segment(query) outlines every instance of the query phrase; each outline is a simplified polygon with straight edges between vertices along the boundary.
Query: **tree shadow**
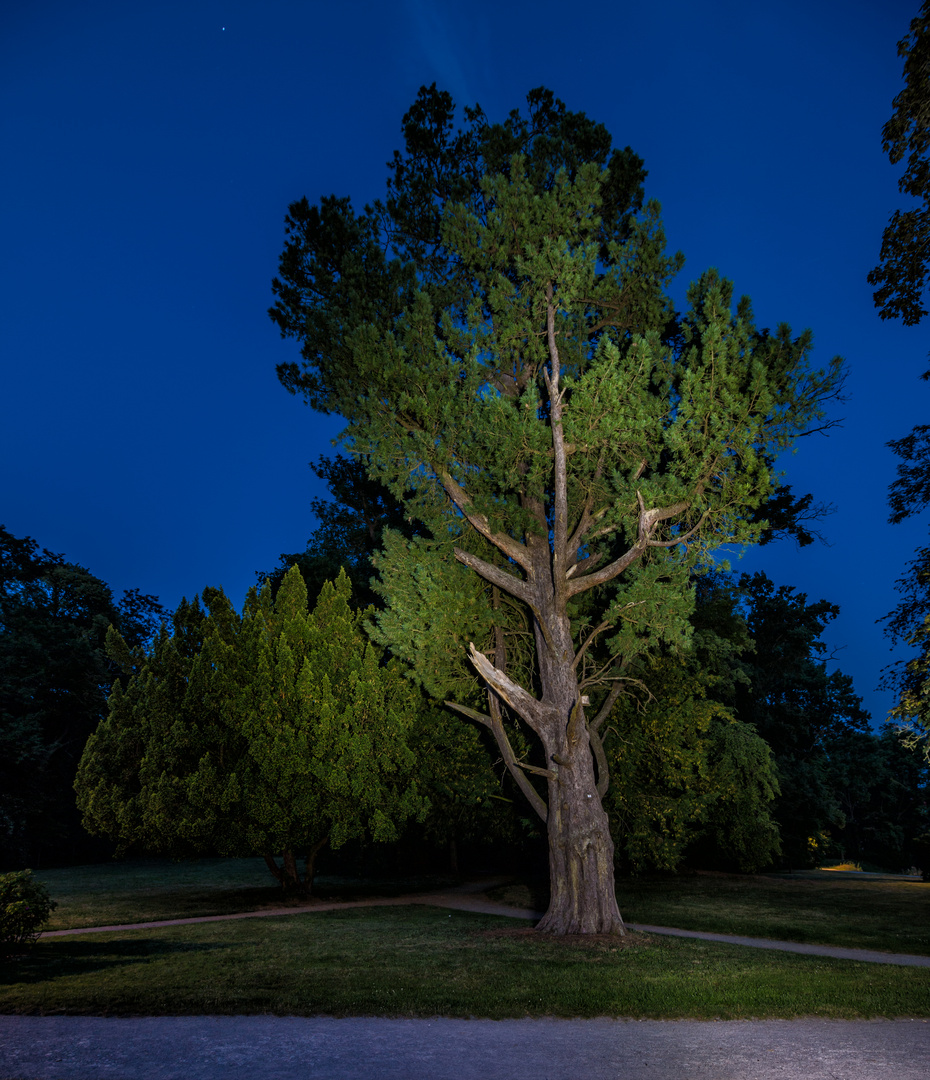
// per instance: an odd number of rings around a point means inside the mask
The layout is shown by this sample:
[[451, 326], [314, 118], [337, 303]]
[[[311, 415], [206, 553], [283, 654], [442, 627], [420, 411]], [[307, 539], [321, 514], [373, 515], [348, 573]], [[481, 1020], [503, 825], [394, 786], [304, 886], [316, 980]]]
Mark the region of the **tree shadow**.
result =
[[0, 961], [0, 986], [37, 984], [58, 978], [80, 976], [146, 962], [171, 955], [213, 952], [241, 947], [235, 942], [194, 942], [151, 937], [139, 933], [136, 937], [109, 937], [92, 941], [78, 937], [39, 941], [36, 945], [23, 953]]

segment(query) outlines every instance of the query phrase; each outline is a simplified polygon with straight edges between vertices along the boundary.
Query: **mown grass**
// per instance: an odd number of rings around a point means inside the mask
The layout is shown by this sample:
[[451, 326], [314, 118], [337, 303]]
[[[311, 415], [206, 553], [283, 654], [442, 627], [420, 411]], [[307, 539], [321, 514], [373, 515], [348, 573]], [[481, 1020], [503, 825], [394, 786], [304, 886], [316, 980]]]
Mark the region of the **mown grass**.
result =
[[[45, 929], [54, 930], [227, 914], [288, 906], [288, 901], [261, 859], [216, 859], [181, 862], [161, 859], [139, 860], [42, 871], [35, 875], [44, 882], [58, 905]], [[316, 882], [316, 892], [321, 898], [354, 899], [366, 896], [395, 896], [447, 885], [449, 877], [412, 877], [374, 880], [359, 880], [324, 876]]]
[[621, 947], [610, 939], [582, 943], [512, 932], [522, 921], [419, 906], [391, 906], [42, 939], [28, 955], [0, 965], [0, 1012], [117, 1015], [231, 1014], [520, 1017], [524, 1016], [678, 1018], [930, 1016], [930, 970], [834, 960], [678, 939], [634, 936]]
[[804, 942], [930, 955], [930, 883], [889, 878], [870, 879], [815, 871], [803, 874], [743, 877], [738, 875], [708, 874], [652, 880], [630, 880], [619, 884], [623, 915], [627, 921]]
[[[890, 877], [867, 878], [826, 871], [814, 871], [796, 874], [744, 876], [715, 873], [660, 877], [644, 877], [618, 880], [617, 891], [620, 908], [626, 922], [793, 941], [925, 955], [930, 955], [930, 884]], [[493, 889], [491, 895], [515, 906], [532, 906], [544, 911], [548, 899], [545, 882], [528, 882]]]

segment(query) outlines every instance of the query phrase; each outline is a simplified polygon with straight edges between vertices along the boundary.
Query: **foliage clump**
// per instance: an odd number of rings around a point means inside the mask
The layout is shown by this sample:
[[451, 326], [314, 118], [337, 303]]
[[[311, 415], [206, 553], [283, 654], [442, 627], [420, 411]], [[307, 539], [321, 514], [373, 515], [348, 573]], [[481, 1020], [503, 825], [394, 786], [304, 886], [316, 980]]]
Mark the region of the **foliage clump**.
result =
[[33, 877], [30, 869], [0, 875], [0, 956], [9, 956], [21, 950], [23, 946], [34, 944], [51, 913], [57, 905], [49, 896], [45, 885]]
[[[218, 588], [203, 591], [206, 609], [183, 601], [173, 619], [173, 633], [164, 628], [150, 655], [130, 650], [115, 631], [110, 635], [110, 652], [128, 676], [125, 688], [118, 681], [110, 697], [110, 714], [87, 743], [75, 784], [87, 828], [116, 838], [122, 851], [134, 846], [171, 854], [261, 855], [286, 890], [307, 893], [311, 890], [316, 855], [327, 842], [335, 848], [364, 835], [380, 841], [395, 840], [401, 823], [426, 811], [414, 777], [415, 758], [407, 742], [417, 696], [398, 661], [388, 661], [361, 628], [366, 614], [349, 607], [351, 585], [344, 574], [325, 585], [311, 611], [301, 573], [295, 566], [285, 577], [273, 601], [270, 585], [249, 591], [241, 617]], [[296, 866], [298, 852], [307, 858], [303, 879]]]

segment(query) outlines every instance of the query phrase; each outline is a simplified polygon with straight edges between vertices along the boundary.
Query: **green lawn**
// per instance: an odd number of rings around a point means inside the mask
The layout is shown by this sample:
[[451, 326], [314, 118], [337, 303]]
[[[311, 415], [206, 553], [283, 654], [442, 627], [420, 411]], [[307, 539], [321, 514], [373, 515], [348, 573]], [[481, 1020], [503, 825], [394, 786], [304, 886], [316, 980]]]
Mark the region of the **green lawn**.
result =
[[[864, 877], [821, 870], [789, 875], [761, 875], [751, 876], [705, 873], [691, 875], [622, 879], [617, 882], [618, 901], [625, 920], [633, 923], [924, 955], [930, 955], [930, 884], [887, 877]], [[507, 903], [544, 908], [547, 901], [545, 884], [502, 886], [491, 894]]]
[[[522, 921], [413, 905], [274, 916], [226, 922], [42, 939], [29, 954], [0, 964], [0, 1012], [115, 1014], [275, 1013], [300, 1015], [475, 1016], [498, 1018], [533, 1015], [726, 1018], [905, 1016], [930, 1017], [930, 970], [826, 959], [702, 942], [631, 934], [624, 940], [566, 941], [514, 931], [530, 926]], [[930, 884], [821, 874], [749, 877], [701, 875], [618, 881], [621, 910], [633, 922], [930, 954]], [[51, 871], [40, 874], [58, 903], [54, 926], [65, 928], [281, 907], [281, 897], [260, 861], [215, 859], [191, 864], [151, 861]], [[448, 884], [446, 879], [408, 879], [373, 883], [323, 879], [320, 892], [347, 898], [373, 893], [389, 896]], [[515, 904], [542, 904], [546, 898], [526, 883], [498, 888], [491, 895]]]
[[127, 1015], [273, 1013], [283, 1015], [475, 1016], [501, 1018], [532, 1015], [726, 1018], [783, 1017], [930, 1016], [930, 970], [840, 961], [683, 940], [640, 937], [620, 948], [616, 943], [570, 943], [542, 936], [508, 934], [520, 921], [424, 907], [407, 906], [314, 913], [177, 927], [43, 939], [27, 957], [0, 966], [0, 1012]]
[[[233, 913], [282, 907], [289, 905], [261, 859], [216, 859], [183, 862], [161, 859], [139, 860], [43, 871], [34, 875], [45, 883], [58, 906], [46, 928], [52, 930]], [[392, 896], [442, 887], [451, 880], [447, 877], [414, 877], [364, 881], [324, 876], [316, 882], [319, 896], [347, 900], [371, 895]]]

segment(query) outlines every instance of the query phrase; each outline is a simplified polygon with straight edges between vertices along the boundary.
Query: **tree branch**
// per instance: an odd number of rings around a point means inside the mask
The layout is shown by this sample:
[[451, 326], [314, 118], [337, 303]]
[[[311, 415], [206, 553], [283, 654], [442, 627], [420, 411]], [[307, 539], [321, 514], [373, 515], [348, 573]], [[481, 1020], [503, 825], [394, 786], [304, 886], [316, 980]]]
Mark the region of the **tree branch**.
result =
[[491, 729], [505, 764], [521, 791], [543, 821], [547, 822], [548, 812], [545, 801], [538, 793], [521, 770], [525, 767], [516, 758], [499, 714], [495, 717], [490, 717], [452, 701], [445, 701], [446, 706], [453, 709]]
[[601, 738], [598, 732], [589, 723], [588, 728], [588, 736], [597, 768], [597, 779], [596, 790], [599, 797], [602, 801], [608, 790], [610, 777], [609, 767]]
[[544, 369], [544, 377], [549, 397], [550, 411], [550, 429], [553, 448], [554, 480], [553, 561], [553, 582], [557, 603], [564, 602], [566, 574], [568, 568], [568, 545], [567, 541], [568, 519], [567, 471], [562, 418], [562, 402], [560, 388], [560, 359], [556, 342], [555, 327], [555, 307], [552, 301], [553, 292], [551, 283], [546, 286], [547, 308], [547, 339], [551, 373]]
[[686, 541], [694, 530], [671, 543], [651, 541], [651, 536], [659, 522], [675, 517], [689, 508], [690, 502], [683, 500], [669, 507], [646, 510], [641, 494], [636, 492], [640, 506], [638, 541], [623, 555], [602, 569], [580, 578], [574, 576], [569, 585], [568, 593], [570, 597], [611, 580], [630, 566], [649, 546], [668, 547]]
[[477, 531], [509, 558], [528, 571], [531, 563], [529, 554], [523, 544], [505, 534], [496, 533], [491, 527], [486, 516], [470, 510], [473, 500], [446, 470], [437, 473], [438, 478], [450, 499], [472, 526]]
[[538, 735], [539, 715], [545, 706], [491, 663], [486, 656], [478, 651], [472, 642], [469, 642], [469, 656], [478, 673], [497, 695], [520, 715]]
[[531, 602], [531, 591], [525, 582], [504, 570], [489, 563], [467, 551], [454, 546], [453, 551], [456, 560], [471, 569], [485, 580], [513, 596], [527, 603]]

